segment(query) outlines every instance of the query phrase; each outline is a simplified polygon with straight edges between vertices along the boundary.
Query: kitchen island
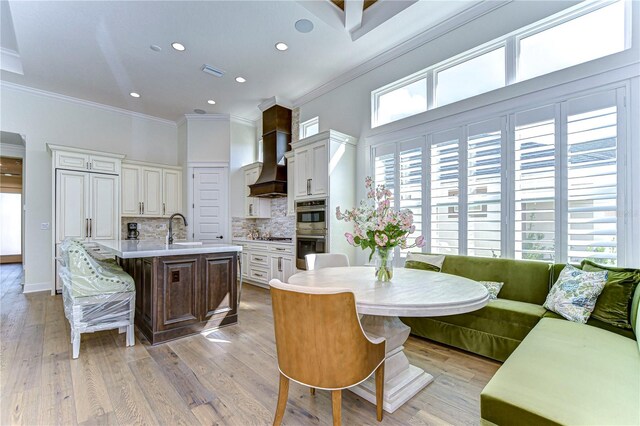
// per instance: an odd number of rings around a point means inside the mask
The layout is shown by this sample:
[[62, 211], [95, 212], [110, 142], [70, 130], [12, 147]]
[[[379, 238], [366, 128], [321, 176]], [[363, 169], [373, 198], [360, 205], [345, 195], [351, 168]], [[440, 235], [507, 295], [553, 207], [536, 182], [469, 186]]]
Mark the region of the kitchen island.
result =
[[241, 246], [218, 243], [177, 242], [168, 246], [164, 241], [150, 240], [109, 240], [95, 242], [102, 252], [113, 254], [124, 270], [134, 278], [136, 290], [135, 324], [152, 345], [170, 340], [237, 323], [238, 291], [237, 287], [238, 265], [238, 253], [242, 251]]

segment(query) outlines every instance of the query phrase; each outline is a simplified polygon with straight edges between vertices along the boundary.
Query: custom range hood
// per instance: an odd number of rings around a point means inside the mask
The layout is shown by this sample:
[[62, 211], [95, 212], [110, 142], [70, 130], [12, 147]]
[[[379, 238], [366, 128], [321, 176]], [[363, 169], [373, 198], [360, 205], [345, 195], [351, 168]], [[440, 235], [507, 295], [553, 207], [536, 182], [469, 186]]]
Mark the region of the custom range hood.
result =
[[263, 113], [263, 163], [261, 173], [254, 185], [249, 185], [251, 197], [276, 198], [287, 196], [287, 170], [284, 155], [290, 149], [291, 135], [291, 110], [276, 104], [273, 98], [259, 106]]

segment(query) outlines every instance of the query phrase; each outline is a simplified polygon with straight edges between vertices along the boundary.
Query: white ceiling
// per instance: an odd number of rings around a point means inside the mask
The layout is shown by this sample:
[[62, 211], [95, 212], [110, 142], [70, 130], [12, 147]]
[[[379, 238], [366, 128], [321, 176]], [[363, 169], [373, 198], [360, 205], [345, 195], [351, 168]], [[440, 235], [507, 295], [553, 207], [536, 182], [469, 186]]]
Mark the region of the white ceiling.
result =
[[[374, 57], [475, 5], [478, 1], [442, 1], [420, 0], [353, 42], [347, 30], [328, 25], [297, 1], [44, 1], [13, 1], [9, 3], [24, 75], [1, 71], [0, 78], [5, 81], [117, 107], [174, 121], [198, 107], [209, 113], [225, 113], [250, 119], [259, 117], [258, 103], [273, 96], [294, 100]], [[303, 18], [311, 20], [316, 27], [311, 33], [303, 34], [295, 31], [294, 22]], [[205, 62], [228, 72], [223, 78], [217, 78], [199, 71]], [[187, 46], [186, 52], [177, 52], [169, 46], [176, 40]], [[289, 51], [279, 52], [273, 46], [281, 40], [289, 45]], [[233, 80], [237, 76], [244, 76], [248, 81], [240, 85]], [[128, 95], [133, 90], [143, 96], [137, 100]], [[162, 52], [151, 51], [150, 44], [161, 46]], [[213, 98], [217, 103], [212, 106], [205, 102]]]

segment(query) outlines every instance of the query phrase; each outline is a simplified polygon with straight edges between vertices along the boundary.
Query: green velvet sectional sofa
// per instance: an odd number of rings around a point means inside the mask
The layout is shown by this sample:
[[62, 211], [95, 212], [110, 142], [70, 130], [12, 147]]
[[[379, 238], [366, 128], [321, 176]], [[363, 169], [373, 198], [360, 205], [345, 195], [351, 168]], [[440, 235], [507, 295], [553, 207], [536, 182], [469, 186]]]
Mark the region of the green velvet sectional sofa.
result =
[[413, 334], [504, 362], [481, 394], [481, 416], [484, 424], [517, 425], [571, 424], [608, 425], [613, 424], [640, 425], [640, 346], [636, 337], [640, 332], [640, 285], [636, 287], [631, 306], [630, 319], [633, 329], [623, 329], [591, 317], [586, 325], [570, 322], [542, 306], [550, 289], [564, 265], [551, 265], [542, 262], [479, 258], [467, 256], [446, 256], [441, 272], [462, 276], [475, 280], [505, 282], [497, 298], [480, 310], [466, 314], [429, 318], [402, 318]]

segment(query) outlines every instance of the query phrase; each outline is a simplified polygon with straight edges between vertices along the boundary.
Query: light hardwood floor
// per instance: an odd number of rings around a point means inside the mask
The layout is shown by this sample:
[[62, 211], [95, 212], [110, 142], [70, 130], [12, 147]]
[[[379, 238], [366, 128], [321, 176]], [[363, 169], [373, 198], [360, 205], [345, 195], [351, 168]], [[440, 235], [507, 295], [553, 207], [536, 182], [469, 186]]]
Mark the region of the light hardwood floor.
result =
[[[1, 265], [0, 269], [1, 287], [1, 344], [0, 377], [1, 389], [0, 424], [46, 425], [73, 424], [254, 425], [271, 424], [277, 403], [278, 377], [269, 291], [248, 285], [244, 285], [238, 325], [152, 347], [137, 335], [136, 346], [125, 348], [124, 334], [109, 331], [83, 335], [79, 359], [72, 361], [68, 322], [64, 316], [61, 296], [51, 296], [45, 292], [25, 295], [21, 294], [19, 265]], [[382, 423], [376, 422], [375, 406], [347, 391], [343, 392], [342, 424], [420, 425], [425, 424], [479, 424], [479, 393], [499, 367], [498, 363], [410, 336], [406, 345], [410, 361], [435, 375], [435, 381], [392, 415], [386, 412]], [[313, 397], [307, 388], [292, 382], [284, 421], [286, 425], [332, 424], [330, 392], [318, 390]]]

